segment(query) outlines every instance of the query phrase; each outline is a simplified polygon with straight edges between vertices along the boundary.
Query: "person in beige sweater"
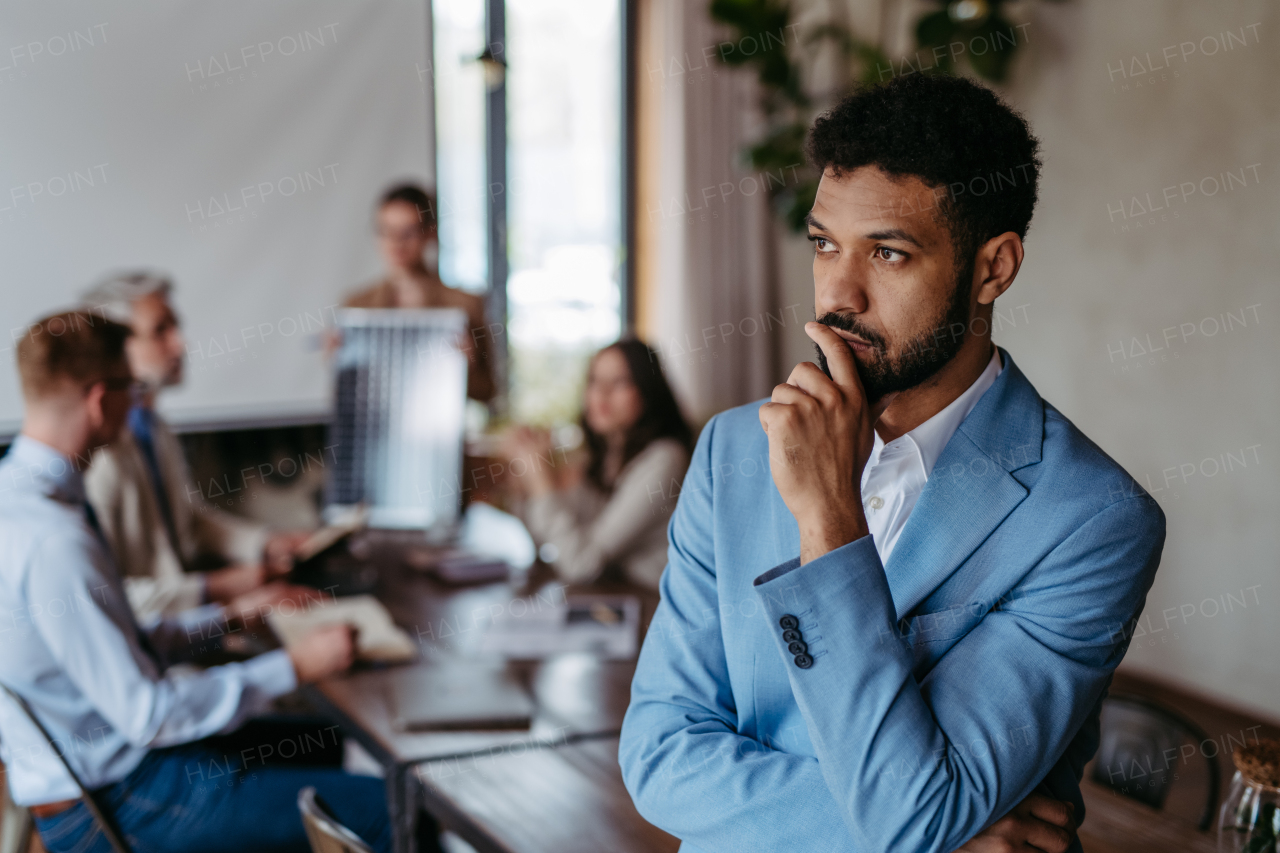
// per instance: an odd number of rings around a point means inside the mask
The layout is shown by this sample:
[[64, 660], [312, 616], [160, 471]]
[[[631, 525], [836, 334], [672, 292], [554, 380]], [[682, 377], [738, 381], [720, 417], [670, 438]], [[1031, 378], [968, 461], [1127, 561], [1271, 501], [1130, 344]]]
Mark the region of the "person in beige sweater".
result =
[[[177, 317], [169, 301], [171, 281], [145, 271], [108, 277], [82, 298], [86, 312], [127, 324], [132, 332], [126, 343], [126, 354], [139, 389], [124, 429], [116, 441], [95, 451], [85, 477], [86, 492], [125, 580], [126, 592], [136, 616], [143, 621], [156, 616], [170, 616], [206, 603], [228, 604], [234, 609], [251, 609], [288, 593], [282, 586], [264, 587], [270, 580], [288, 570], [292, 553], [304, 533], [272, 534], [265, 526], [222, 511], [208, 504], [192, 482], [179, 441], [153, 407], [159, 390], [182, 382], [185, 349]], [[192, 567], [209, 560], [228, 564], [212, 571], [191, 571]]]
[[[387, 273], [384, 278], [348, 296], [342, 306], [352, 308], [460, 308], [468, 314], [468, 332], [460, 346], [469, 359], [467, 396], [481, 402], [492, 400], [496, 391], [491, 357], [493, 330], [499, 327], [486, 324], [484, 299], [478, 295], [445, 285], [438, 275], [436, 263], [427, 256], [439, 253], [435, 196], [412, 184], [401, 184], [391, 188], [380, 197], [376, 213], [376, 228], [379, 250], [387, 267]], [[338, 341], [330, 339], [329, 346], [334, 347]]]
[[515, 507], [540, 549], [540, 554], [565, 582], [586, 583], [604, 579], [622, 579], [655, 589], [667, 562], [666, 525], [674, 509], [689, 460], [693, 436], [666, 381], [656, 353], [640, 340], [625, 339], [600, 350], [590, 362], [581, 421], [586, 450], [584, 463], [560, 474], [544, 461], [555, 458], [548, 435], [524, 426], [514, 429], [503, 444], [511, 488], [518, 494]]

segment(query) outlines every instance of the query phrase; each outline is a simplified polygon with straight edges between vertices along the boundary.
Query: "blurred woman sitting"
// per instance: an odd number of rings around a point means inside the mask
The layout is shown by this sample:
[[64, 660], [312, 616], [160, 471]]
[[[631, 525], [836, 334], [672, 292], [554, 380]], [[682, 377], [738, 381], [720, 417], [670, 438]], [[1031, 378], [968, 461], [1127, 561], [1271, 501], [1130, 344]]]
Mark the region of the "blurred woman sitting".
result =
[[515, 507], [539, 547], [541, 555], [567, 583], [588, 583], [603, 579], [623, 579], [655, 589], [667, 561], [666, 531], [690, 457], [693, 438], [662, 371], [657, 354], [640, 340], [624, 339], [601, 350], [590, 360], [581, 425], [585, 440], [585, 464], [571, 466], [560, 474], [542, 462], [556, 455], [546, 434], [527, 427], [516, 427], [504, 443], [504, 454], [509, 460], [525, 459], [524, 473], [507, 481], [525, 499]]

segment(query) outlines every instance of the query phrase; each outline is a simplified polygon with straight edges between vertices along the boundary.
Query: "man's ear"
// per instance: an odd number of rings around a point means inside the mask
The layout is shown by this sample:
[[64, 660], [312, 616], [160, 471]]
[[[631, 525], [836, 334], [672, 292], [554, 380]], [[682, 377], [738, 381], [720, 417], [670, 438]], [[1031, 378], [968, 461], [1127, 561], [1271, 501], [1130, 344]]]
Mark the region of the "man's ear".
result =
[[1014, 232], [1006, 232], [986, 242], [978, 251], [975, 266], [974, 290], [978, 304], [991, 304], [1011, 286], [1021, 265], [1024, 255], [1024, 248], [1021, 238]]
[[83, 403], [89, 424], [94, 430], [98, 430], [105, 423], [106, 415], [103, 405], [107, 389], [106, 382], [98, 381], [89, 386], [83, 393]]

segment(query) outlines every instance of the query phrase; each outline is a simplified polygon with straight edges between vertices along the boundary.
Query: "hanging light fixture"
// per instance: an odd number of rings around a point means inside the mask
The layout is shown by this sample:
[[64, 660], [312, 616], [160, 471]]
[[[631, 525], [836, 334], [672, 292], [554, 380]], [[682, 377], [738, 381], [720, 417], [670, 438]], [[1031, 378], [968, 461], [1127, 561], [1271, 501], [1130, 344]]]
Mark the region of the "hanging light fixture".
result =
[[505, 79], [506, 63], [494, 53], [491, 46], [486, 46], [485, 50], [474, 60], [481, 63], [486, 87], [491, 91], [495, 90], [501, 86]]
[[990, 7], [986, 0], [957, 0], [949, 5], [947, 11], [952, 20], [957, 23], [970, 25], [980, 22], [990, 14]]

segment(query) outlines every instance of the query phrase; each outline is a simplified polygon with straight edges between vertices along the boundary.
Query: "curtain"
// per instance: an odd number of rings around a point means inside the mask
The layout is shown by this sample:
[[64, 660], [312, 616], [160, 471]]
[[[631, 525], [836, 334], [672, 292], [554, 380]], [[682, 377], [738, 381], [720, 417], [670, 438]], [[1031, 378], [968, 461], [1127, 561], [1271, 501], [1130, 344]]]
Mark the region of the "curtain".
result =
[[795, 327], [797, 319], [783, 314], [778, 293], [775, 250], [777, 237], [766, 194], [766, 177], [753, 171], [742, 152], [762, 134], [754, 72], [722, 65], [715, 54], [726, 38], [709, 18], [707, 0], [637, 0], [637, 240], [637, 331], [657, 352], [687, 416], [700, 425], [717, 412], [767, 395], [779, 380], [778, 355], [783, 326]]

